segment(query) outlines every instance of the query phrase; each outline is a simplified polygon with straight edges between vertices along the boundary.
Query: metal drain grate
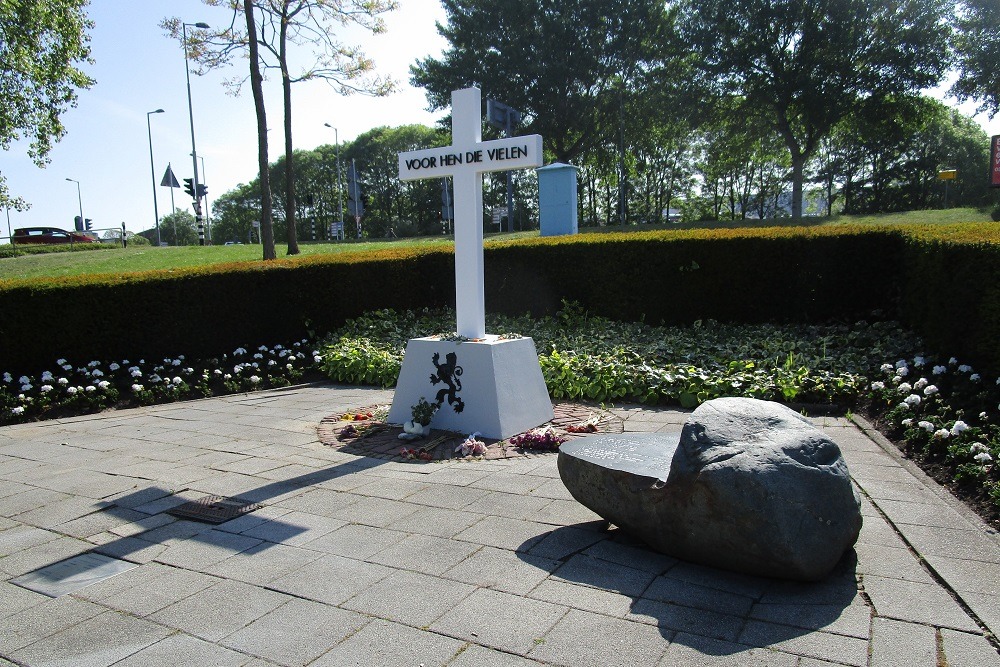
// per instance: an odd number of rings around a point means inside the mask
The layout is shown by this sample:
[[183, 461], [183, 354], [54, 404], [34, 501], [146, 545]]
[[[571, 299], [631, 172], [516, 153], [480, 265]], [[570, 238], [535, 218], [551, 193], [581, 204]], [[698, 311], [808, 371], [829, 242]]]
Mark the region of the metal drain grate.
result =
[[213, 495], [184, 503], [167, 511], [168, 514], [178, 517], [214, 524], [219, 524], [241, 516], [261, 508], [262, 505], [235, 498]]

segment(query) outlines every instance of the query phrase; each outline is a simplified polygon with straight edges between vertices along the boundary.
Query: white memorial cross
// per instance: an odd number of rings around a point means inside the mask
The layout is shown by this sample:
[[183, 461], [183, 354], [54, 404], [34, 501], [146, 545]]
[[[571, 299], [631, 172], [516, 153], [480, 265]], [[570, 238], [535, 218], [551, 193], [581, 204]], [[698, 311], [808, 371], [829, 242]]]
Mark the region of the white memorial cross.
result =
[[481, 339], [485, 336], [482, 173], [542, 166], [542, 136], [528, 135], [483, 142], [481, 138], [482, 116], [481, 93], [477, 87], [452, 92], [452, 146], [399, 153], [399, 178], [404, 181], [452, 176], [454, 180], [454, 213], [457, 333], [468, 338]]

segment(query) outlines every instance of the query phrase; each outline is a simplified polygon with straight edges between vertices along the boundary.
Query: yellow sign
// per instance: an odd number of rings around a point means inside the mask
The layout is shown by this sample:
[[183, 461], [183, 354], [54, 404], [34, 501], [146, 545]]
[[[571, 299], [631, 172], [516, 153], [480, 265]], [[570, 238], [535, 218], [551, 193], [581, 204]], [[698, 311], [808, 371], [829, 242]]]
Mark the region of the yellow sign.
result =
[[943, 170], [938, 172], [938, 178], [941, 180], [952, 180], [956, 179], [957, 175], [957, 170]]

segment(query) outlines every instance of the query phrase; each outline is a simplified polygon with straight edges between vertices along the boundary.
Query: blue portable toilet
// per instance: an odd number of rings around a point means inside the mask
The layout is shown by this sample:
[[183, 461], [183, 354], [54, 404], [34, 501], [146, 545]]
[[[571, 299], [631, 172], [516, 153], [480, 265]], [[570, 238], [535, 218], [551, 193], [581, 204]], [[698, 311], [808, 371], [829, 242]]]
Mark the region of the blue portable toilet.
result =
[[566, 235], [578, 233], [577, 167], [563, 163], [555, 163], [537, 169], [539, 198], [540, 236]]

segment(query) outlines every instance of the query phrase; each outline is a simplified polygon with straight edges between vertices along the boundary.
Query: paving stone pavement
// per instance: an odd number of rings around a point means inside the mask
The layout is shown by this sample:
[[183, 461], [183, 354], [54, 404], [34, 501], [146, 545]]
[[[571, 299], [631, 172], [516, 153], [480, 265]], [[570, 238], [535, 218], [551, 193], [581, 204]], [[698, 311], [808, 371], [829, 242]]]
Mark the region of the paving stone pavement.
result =
[[[863, 499], [864, 526], [856, 549], [824, 583], [797, 584], [745, 576], [690, 564], [647, 550], [572, 500], [559, 481], [555, 455], [489, 461], [403, 462], [358, 457], [321, 444], [316, 430], [321, 418], [359, 406], [392, 401], [390, 391], [328, 385], [312, 385], [0, 428], [0, 666], [216, 666], [313, 665], [494, 667], [563, 666], [744, 666], [985, 667], [1000, 664], [994, 637], [1000, 630], [1000, 538], [862, 423], [824, 416], [813, 420], [841, 446]], [[207, 495], [240, 497], [264, 507], [218, 526], [176, 518], [166, 511]], [[687, 418], [684, 410], [619, 405], [611, 409], [631, 432], [674, 431]], [[44, 568], [85, 554], [80, 588], [55, 598], [39, 592], [52, 576]], [[96, 563], [106, 563], [120, 558], [119, 574], [97, 581]]]

